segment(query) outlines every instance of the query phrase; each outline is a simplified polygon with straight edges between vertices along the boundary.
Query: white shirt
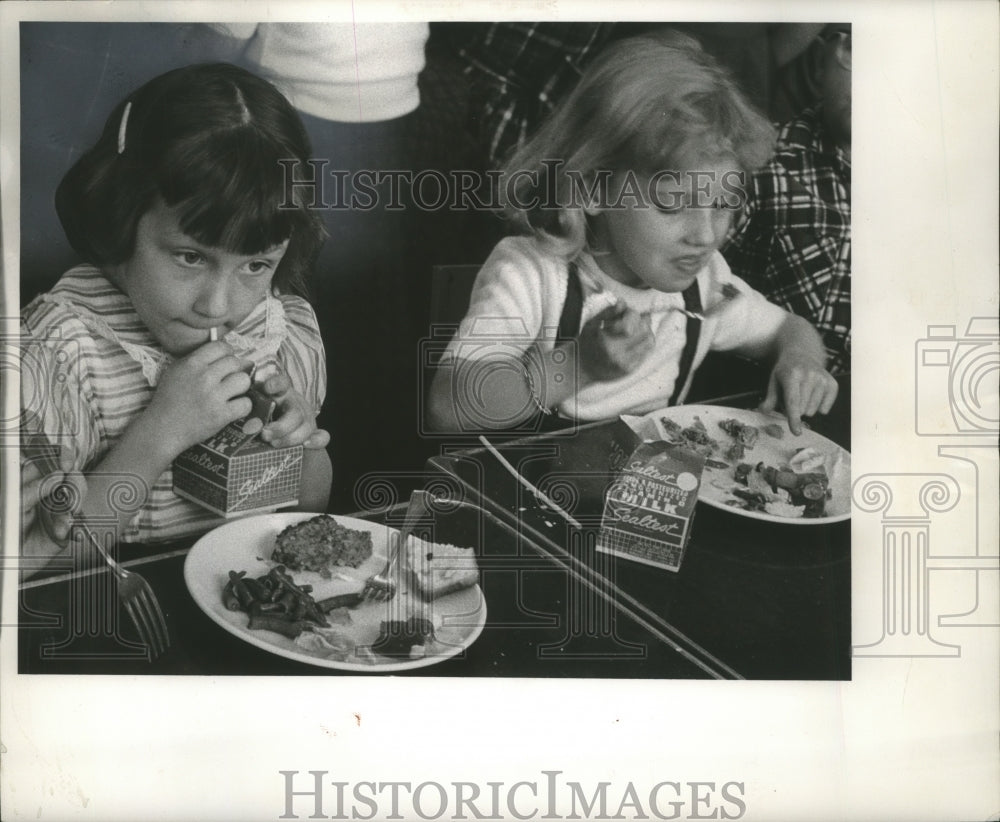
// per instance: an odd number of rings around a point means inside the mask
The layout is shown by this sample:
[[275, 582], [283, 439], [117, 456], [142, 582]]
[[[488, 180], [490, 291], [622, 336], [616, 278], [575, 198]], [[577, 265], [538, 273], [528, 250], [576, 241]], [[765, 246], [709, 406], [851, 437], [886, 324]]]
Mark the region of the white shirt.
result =
[[[554, 349], [558, 323], [566, 300], [568, 264], [531, 237], [507, 237], [498, 244], [477, 276], [468, 311], [445, 355], [469, 362], [523, 355], [533, 346], [544, 352]], [[624, 413], [644, 413], [668, 406], [679, 371], [679, 360], [685, 344], [687, 317], [674, 308], [684, 308], [683, 294], [629, 287], [606, 275], [587, 253], [576, 260], [585, 292], [581, 326], [617, 299], [638, 313], [649, 313], [655, 348], [634, 371], [618, 379], [587, 384], [572, 398], [557, 407], [560, 415], [584, 421], [612, 418]], [[722, 255], [716, 252], [697, 276], [703, 306], [707, 309], [720, 301], [722, 284], [732, 284], [742, 295], [702, 323], [691, 375], [710, 350], [731, 350], [764, 344], [773, 339], [788, 314], [731, 273]]]
[[420, 102], [417, 79], [425, 64], [424, 48], [429, 34], [428, 23], [312, 23], [215, 24], [214, 28], [231, 37], [248, 41], [246, 55], [259, 68], [259, 72], [278, 87], [299, 111], [327, 120], [343, 122], [372, 122], [398, 118], [416, 109]]

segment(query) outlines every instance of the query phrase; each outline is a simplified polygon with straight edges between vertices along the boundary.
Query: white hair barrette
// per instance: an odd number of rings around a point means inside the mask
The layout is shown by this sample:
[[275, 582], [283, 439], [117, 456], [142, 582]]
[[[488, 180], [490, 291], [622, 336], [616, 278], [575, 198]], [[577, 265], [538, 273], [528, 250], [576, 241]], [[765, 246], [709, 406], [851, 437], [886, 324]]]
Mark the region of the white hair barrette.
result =
[[117, 148], [117, 152], [120, 156], [124, 152], [126, 143], [126, 135], [128, 120], [132, 105], [131, 101], [128, 101], [124, 109], [118, 131]]

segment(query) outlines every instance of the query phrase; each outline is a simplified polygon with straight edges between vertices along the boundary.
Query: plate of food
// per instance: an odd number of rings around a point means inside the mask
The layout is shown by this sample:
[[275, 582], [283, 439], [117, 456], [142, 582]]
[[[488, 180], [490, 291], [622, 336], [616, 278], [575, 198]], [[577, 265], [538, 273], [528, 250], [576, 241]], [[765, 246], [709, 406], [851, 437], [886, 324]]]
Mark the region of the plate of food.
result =
[[841, 521], [850, 518], [851, 494], [850, 453], [823, 436], [807, 428], [798, 435], [792, 434], [784, 416], [752, 410], [703, 405], [687, 405], [664, 409], [648, 416], [654, 423], [660, 438], [701, 454], [707, 459], [699, 494], [699, 501], [755, 519], [792, 524], [809, 525]]
[[184, 568], [185, 583], [198, 606], [221, 627], [257, 648], [297, 661], [333, 669], [361, 672], [387, 672], [408, 670], [436, 664], [462, 652], [478, 638], [486, 622], [486, 604], [478, 583], [478, 568], [472, 548], [427, 542], [414, 535], [408, 537], [399, 554], [398, 592], [388, 602], [360, 596], [367, 579], [383, 570], [391, 547], [400, 539], [397, 529], [349, 517], [295, 513], [275, 513], [239, 519], [216, 528], [199, 539], [188, 553]]

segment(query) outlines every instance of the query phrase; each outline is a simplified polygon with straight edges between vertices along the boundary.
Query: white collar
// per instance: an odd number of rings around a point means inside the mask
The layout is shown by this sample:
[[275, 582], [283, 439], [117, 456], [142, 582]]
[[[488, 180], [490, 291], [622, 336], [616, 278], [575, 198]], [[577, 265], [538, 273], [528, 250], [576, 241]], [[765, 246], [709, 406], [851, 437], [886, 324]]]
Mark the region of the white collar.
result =
[[[117, 344], [135, 361], [141, 365], [143, 374], [150, 385], [155, 388], [164, 368], [173, 360], [141, 323], [128, 296], [114, 286], [99, 270], [92, 266], [78, 266], [65, 274], [53, 290], [39, 297], [42, 301], [62, 306], [71, 312], [92, 334]], [[284, 309], [280, 299], [269, 293], [238, 326], [223, 337], [237, 356], [259, 363], [275, 356], [288, 335]]]

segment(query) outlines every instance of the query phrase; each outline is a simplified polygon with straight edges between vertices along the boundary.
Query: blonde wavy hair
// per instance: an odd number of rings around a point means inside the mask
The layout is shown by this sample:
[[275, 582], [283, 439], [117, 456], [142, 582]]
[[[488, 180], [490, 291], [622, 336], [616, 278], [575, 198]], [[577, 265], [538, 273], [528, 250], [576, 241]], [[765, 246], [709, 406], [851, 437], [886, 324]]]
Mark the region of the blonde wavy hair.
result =
[[749, 173], [765, 164], [772, 156], [776, 132], [764, 116], [748, 101], [727, 70], [690, 37], [668, 28], [611, 43], [597, 58], [568, 97], [552, 112], [533, 137], [513, 154], [502, 170], [501, 187], [505, 216], [523, 233], [532, 233], [568, 260], [589, 248], [585, 209], [568, 194], [581, 180], [591, 186], [601, 170], [651, 175], [662, 170], [693, 170], [689, 163], [724, 160]]

